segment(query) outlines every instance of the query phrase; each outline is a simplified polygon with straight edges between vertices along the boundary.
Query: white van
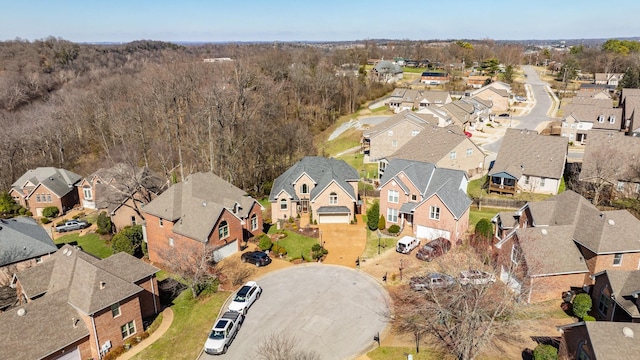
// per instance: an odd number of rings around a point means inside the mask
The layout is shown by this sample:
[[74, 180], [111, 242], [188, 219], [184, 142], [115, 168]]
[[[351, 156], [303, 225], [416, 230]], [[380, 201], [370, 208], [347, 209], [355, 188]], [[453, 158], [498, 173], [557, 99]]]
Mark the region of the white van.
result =
[[396, 247], [396, 251], [400, 253], [406, 254], [410, 253], [413, 249], [419, 246], [420, 242], [419, 240], [413, 237], [409, 236], [404, 236], [404, 237], [398, 240], [397, 243]]

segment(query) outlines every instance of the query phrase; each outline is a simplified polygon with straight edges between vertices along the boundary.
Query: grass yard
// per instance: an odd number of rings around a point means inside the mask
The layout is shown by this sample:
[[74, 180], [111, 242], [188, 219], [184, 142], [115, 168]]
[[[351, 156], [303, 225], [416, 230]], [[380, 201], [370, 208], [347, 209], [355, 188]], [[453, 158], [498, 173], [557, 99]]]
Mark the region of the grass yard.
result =
[[504, 209], [494, 208], [482, 207], [482, 210], [478, 210], [478, 209], [472, 206], [470, 210], [469, 219], [470, 231], [474, 231], [473, 230], [480, 219], [485, 218], [489, 219], [489, 220], [499, 212], [504, 211], [513, 211], [513, 209]]
[[84, 252], [88, 253], [100, 258], [106, 258], [113, 254], [110, 246], [106, 244], [105, 240], [102, 240], [98, 234], [93, 233], [89, 233], [81, 236], [77, 233], [67, 234], [54, 240], [55, 245], [70, 243], [80, 246]]
[[363, 163], [364, 155], [360, 153], [356, 154], [349, 154], [341, 156], [335, 157], [338, 159], [343, 160], [351, 166], [358, 172], [360, 177], [377, 178], [378, 163], [369, 163], [365, 164]]
[[[316, 238], [307, 237], [291, 231], [283, 230], [283, 232], [287, 234], [287, 237], [277, 241], [277, 245], [283, 247], [287, 250], [287, 255], [290, 260], [300, 259], [303, 254], [306, 260], [310, 260], [311, 249], [314, 244], [318, 244], [319, 240]], [[269, 234], [273, 234], [277, 232], [276, 227], [272, 226], [269, 231]]]
[[229, 292], [219, 292], [207, 297], [195, 299], [191, 299], [191, 292], [187, 290], [176, 298], [172, 307], [174, 318], [172, 325], [164, 335], [154, 343], [133, 358], [138, 360], [147, 359], [187, 359], [191, 360], [197, 358], [220, 309], [230, 294]]
[[340, 136], [333, 140], [329, 141], [326, 139], [318, 139], [321, 143], [316, 147], [321, 151], [321, 155], [327, 154], [331, 156], [334, 156], [349, 149], [360, 146], [360, 142], [362, 135], [362, 131], [355, 129], [351, 128], [342, 133]]
[[441, 351], [427, 348], [426, 348], [422, 345], [418, 354], [415, 348], [401, 347], [391, 347], [385, 346], [379, 347], [372, 351], [366, 354], [372, 360], [406, 360], [408, 354], [412, 354], [414, 360], [427, 360], [454, 359], [456, 358]]
[[[377, 231], [370, 231], [367, 227], [367, 241], [362, 256], [364, 259], [371, 258], [377, 255], [378, 251], [378, 247], [379, 239], [377, 235]], [[390, 250], [395, 250], [395, 238], [388, 238], [384, 236], [380, 238], [380, 243], [381, 247], [380, 249], [381, 253]], [[367, 223], [367, 217], [365, 213], [362, 216], [365, 227]]]

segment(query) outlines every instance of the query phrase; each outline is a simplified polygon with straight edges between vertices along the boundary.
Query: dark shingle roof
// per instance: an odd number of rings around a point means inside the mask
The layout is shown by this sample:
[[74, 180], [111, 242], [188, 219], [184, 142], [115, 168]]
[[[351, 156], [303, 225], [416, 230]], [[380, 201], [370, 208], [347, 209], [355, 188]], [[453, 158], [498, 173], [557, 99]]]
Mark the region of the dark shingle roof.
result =
[[429, 125], [438, 125], [438, 120], [435, 116], [428, 114], [415, 113], [408, 110], [405, 110], [383, 121], [367, 131], [363, 132], [364, 137], [372, 138], [380, 134], [386, 134], [387, 130], [388, 130], [403, 122], [408, 121], [420, 126], [425, 127]]
[[563, 137], [546, 136], [538, 135], [535, 131], [523, 129], [507, 129], [490, 175], [492, 175], [504, 172], [513, 176], [518, 179], [524, 175], [558, 179], [562, 178], [566, 160], [568, 144], [568, 139]]
[[585, 149], [580, 177], [581, 180], [589, 180], [601, 177], [607, 177], [603, 179], [614, 184], [618, 181], [640, 182], [640, 145], [640, 139], [636, 137], [626, 136], [621, 132], [614, 131], [604, 132], [597, 132], [593, 131], [588, 134], [588, 142]]
[[15, 219], [0, 220], [0, 267], [11, 264], [38, 257], [55, 252], [57, 248], [44, 228], [37, 224], [33, 219], [24, 217], [14, 218]]
[[527, 269], [530, 276], [540, 276], [573, 273], [587, 273], [588, 269], [583, 256], [571, 240], [574, 230], [573, 225], [560, 225], [562, 226], [524, 228], [516, 230], [520, 245], [527, 265]]
[[23, 192], [20, 189], [29, 181], [35, 185], [42, 184], [52, 191], [57, 197], [62, 197], [72, 191], [76, 191], [75, 184], [81, 180], [81, 176], [72, 172], [62, 169], [50, 167], [41, 167], [34, 169], [30, 169], [12, 184], [12, 188], [21, 193]]
[[348, 181], [357, 181], [359, 177], [357, 171], [344, 161], [331, 158], [312, 156], [308, 156], [303, 158], [278, 177], [274, 182], [269, 198], [271, 202], [276, 201], [278, 195], [284, 191], [292, 198], [297, 200], [296, 192], [293, 187], [295, 182], [304, 174], [310, 177], [315, 184], [310, 194], [312, 200], [324, 190], [330, 183], [334, 181], [340, 186], [351, 196], [354, 201], [357, 199], [357, 195]]

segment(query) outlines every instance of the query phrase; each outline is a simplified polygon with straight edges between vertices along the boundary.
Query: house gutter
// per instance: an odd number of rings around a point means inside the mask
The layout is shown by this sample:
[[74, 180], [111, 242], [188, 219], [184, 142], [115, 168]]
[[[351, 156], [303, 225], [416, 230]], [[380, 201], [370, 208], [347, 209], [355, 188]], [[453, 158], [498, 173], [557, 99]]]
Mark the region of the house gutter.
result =
[[155, 314], [158, 314], [158, 312], [156, 300], [154, 284], [153, 279], [155, 274], [152, 274], [150, 277], [151, 285], [153, 300], [154, 310]]
[[95, 322], [94, 316], [92, 314], [91, 317], [91, 321], [95, 339], [96, 347], [99, 359], [102, 359], [102, 354], [100, 350], [99, 341], [96, 327]]

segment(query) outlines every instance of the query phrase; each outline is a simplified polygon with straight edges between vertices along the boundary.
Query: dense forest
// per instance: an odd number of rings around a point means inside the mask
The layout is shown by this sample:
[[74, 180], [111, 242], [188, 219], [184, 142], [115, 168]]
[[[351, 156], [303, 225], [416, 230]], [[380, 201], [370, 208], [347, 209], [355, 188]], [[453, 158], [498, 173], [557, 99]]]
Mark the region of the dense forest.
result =
[[[368, 60], [400, 56], [443, 64], [462, 62], [469, 64], [497, 59], [503, 64], [516, 66], [526, 59], [523, 46], [516, 44], [498, 44], [493, 41], [428, 43], [411, 41], [363, 42], [357, 46], [285, 43], [179, 45], [155, 41], [139, 41], [118, 45], [79, 44], [52, 37], [31, 42], [22, 40], [0, 42], [0, 129], [0, 189], [5, 190], [28, 169], [43, 166], [62, 167], [83, 175], [122, 161], [141, 166], [148, 166], [169, 178], [180, 180], [193, 172], [210, 170], [255, 195], [266, 194], [271, 181], [302, 156], [319, 154], [314, 139], [343, 115], [355, 112], [367, 101], [381, 97], [392, 90], [391, 85], [369, 81], [364, 66]], [[336, 76], [336, 69], [345, 64], [355, 64], [361, 68], [357, 74]], [[206, 58], [228, 57], [233, 61], [203, 62]], [[590, 49], [581, 48], [579, 55], [589, 53]]]

